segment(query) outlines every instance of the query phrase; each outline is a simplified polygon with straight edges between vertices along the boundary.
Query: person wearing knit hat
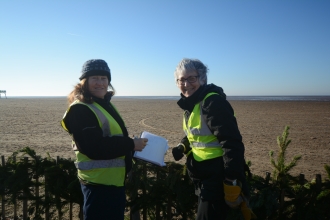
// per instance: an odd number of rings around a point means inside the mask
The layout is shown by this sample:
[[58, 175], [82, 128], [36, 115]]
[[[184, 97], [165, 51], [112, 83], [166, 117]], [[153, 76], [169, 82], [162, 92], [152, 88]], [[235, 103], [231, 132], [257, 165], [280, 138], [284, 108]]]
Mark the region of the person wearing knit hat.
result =
[[81, 74], [83, 74], [78, 78], [81, 80], [87, 77], [92, 76], [98, 75], [107, 76], [110, 84], [111, 80], [111, 72], [107, 64], [104, 60], [98, 59], [92, 59], [85, 62], [82, 68]]
[[115, 93], [113, 86], [111, 84], [111, 73], [107, 63], [103, 60], [99, 59], [92, 59], [84, 62], [81, 72], [80, 81], [68, 96], [69, 106], [63, 117], [61, 124], [64, 130], [68, 132], [72, 138], [72, 147], [76, 155], [76, 160], [75, 164], [78, 171], [78, 176], [84, 198], [83, 212], [85, 220], [104, 219], [114, 219], [123, 220], [126, 200], [124, 184], [127, 173], [131, 170], [132, 164], [132, 156], [135, 151], [142, 151], [145, 147], [148, 140], [145, 138], [130, 138], [125, 123], [119, 113], [111, 102], [111, 98]]

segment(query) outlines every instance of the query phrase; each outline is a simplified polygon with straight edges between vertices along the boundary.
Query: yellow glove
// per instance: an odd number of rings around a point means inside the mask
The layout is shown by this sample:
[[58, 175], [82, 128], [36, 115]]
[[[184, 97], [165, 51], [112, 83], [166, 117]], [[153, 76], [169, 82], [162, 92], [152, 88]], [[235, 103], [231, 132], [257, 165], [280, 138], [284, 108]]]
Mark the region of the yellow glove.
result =
[[250, 208], [249, 205], [248, 200], [241, 191], [241, 187], [239, 186], [228, 185], [225, 183], [224, 182], [224, 187], [225, 201], [228, 206], [232, 208], [240, 208], [241, 211], [245, 220], [255, 219], [257, 218], [256, 216]]
[[248, 204], [248, 202], [244, 195], [242, 193], [243, 201], [240, 206], [240, 208], [244, 218], [244, 220], [257, 219], [256, 215], [253, 213], [252, 208], [251, 210]]
[[243, 198], [239, 195], [241, 195], [241, 187], [239, 186], [228, 185], [225, 183], [224, 182], [224, 187], [225, 201], [228, 206], [232, 208], [238, 208], [241, 203], [243, 202]]

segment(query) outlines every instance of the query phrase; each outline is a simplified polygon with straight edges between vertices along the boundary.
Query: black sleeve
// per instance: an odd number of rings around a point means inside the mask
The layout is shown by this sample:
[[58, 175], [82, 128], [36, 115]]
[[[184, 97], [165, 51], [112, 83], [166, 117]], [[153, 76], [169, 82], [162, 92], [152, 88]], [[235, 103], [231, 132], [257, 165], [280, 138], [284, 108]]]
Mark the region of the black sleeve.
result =
[[225, 175], [227, 178], [234, 179], [240, 179], [243, 171], [244, 164], [244, 146], [242, 141], [242, 137], [239, 131], [236, 119], [234, 115], [234, 112], [229, 102], [221, 97], [217, 95], [212, 95], [206, 99], [202, 107], [202, 113], [206, 120], [208, 126], [213, 133], [221, 144], [224, 151], [223, 160], [224, 158]]
[[72, 106], [66, 116], [65, 121], [66, 126], [72, 135], [75, 142], [79, 151], [87, 156], [91, 159], [98, 160], [111, 159], [126, 155], [134, 149], [134, 142], [132, 138], [126, 137], [117, 136], [109, 137], [103, 137], [103, 132], [98, 123], [98, 121], [95, 115], [87, 106], [78, 104]]

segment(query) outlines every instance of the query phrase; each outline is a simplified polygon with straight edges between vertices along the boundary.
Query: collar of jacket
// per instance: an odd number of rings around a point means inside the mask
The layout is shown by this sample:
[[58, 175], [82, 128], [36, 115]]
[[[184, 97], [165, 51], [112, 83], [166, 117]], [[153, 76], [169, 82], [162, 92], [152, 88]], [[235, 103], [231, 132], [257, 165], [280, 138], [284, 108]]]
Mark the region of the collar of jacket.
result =
[[103, 105], [107, 105], [110, 101], [112, 97], [110, 94], [106, 94], [103, 99], [101, 98], [97, 98], [99, 97], [92, 96], [93, 101], [94, 101], [101, 105], [101, 106]]
[[190, 112], [192, 112], [192, 111], [194, 107], [197, 103], [201, 102], [208, 93], [213, 92], [218, 93], [222, 98], [226, 99], [226, 94], [224, 93], [222, 88], [217, 86], [213, 84], [208, 84], [206, 85], [200, 86], [200, 87], [192, 96], [188, 97], [186, 97], [181, 94], [181, 99], [176, 103], [180, 106], [179, 107]]
[[182, 108], [184, 110], [191, 112], [192, 112], [193, 108], [194, 108], [195, 104], [199, 102], [199, 98], [201, 94], [203, 91], [203, 87], [205, 87], [205, 85], [201, 86], [200, 87], [196, 92], [192, 95], [188, 97], [185, 97], [181, 92], [181, 98], [177, 103], [181, 109]]

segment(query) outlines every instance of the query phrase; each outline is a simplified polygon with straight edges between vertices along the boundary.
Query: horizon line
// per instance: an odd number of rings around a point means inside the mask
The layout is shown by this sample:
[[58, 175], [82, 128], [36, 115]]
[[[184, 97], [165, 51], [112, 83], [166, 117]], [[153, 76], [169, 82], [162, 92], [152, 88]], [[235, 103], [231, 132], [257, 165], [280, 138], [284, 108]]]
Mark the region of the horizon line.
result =
[[[273, 97], [290, 96], [330, 96], [330, 94], [328, 95], [228, 95], [226, 96], [233, 97], [237, 96], [248, 97], [252, 97], [256, 96], [261, 97]], [[180, 95], [115, 95], [112, 97], [180, 97]], [[7, 97], [68, 97], [65, 95], [14, 95], [8, 96], [7, 94]], [[6, 97], [2, 95], [1, 95], [1, 97]]]

